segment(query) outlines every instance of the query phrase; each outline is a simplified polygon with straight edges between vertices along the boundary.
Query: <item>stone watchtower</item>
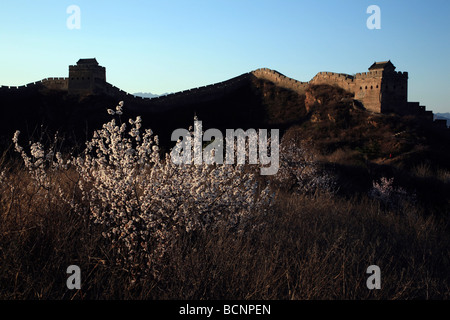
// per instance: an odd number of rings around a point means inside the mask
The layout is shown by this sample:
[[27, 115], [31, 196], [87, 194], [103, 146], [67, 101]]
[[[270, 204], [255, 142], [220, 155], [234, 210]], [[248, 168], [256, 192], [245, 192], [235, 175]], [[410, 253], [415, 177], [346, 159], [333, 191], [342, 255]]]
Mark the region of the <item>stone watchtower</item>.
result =
[[325, 84], [338, 86], [354, 94], [354, 98], [362, 103], [367, 110], [379, 113], [388, 113], [392, 112], [402, 114], [409, 113], [407, 98], [407, 91], [408, 73], [395, 71], [396, 68], [391, 61], [384, 61], [382, 62], [376, 62], [371, 65], [368, 72], [359, 73], [352, 75], [329, 72], [320, 72], [309, 82], [312, 84]]
[[69, 71], [68, 92], [71, 94], [77, 94], [86, 95], [94, 93], [99, 83], [106, 83], [106, 71], [105, 67], [100, 66], [95, 58], [89, 59], [78, 59], [77, 65], [73, 65], [69, 66]]
[[386, 113], [393, 112], [401, 114], [406, 112], [407, 104], [407, 92], [408, 72], [395, 72], [396, 67], [390, 61], [374, 62], [369, 68], [369, 72], [361, 73], [356, 74], [354, 78], [354, 87], [355, 99], [361, 101], [367, 109], [376, 112]]

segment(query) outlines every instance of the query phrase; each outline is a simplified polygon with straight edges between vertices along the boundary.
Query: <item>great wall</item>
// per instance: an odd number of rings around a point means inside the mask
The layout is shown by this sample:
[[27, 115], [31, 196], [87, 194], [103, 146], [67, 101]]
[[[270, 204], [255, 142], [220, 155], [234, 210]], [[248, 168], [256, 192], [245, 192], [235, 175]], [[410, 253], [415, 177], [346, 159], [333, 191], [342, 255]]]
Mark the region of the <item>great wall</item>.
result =
[[447, 128], [445, 120], [434, 119], [433, 113], [417, 102], [408, 102], [407, 97], [408, 73], [395, 71], [395, 67], [390, 61], [376, 62], [370, 67], [368, 72], [357, 73], [353, 75], [330, 72], [319, 72], [308, 82], [302, 82], [288, 77], [274, 70], [263, 68], [252, 71], [222, 82], [165, 95], [151, 98], [139, 97], [124, 91], [107, 82], [105, 68], [98, 65], [97, 59], [80, 59], [75, 66], [69, 66], [69, 78], [47, 78], [21, 86], [1, 86], [0, 91], [9, 90], [20, 90], [25, 91], [32, 88], [42, 87], [51, 90], [57, 90], [66, 91], [70, 94], [86, 95], [93, 94], [104, 94], [128, 101], [132, 100], [135, 105], [144, 105], [151, 111], [157, 112], [161, 110], [167, 111], [179, 103], [192, 104], [208, 101], [219, 97], [244, 85], [253, 77], [270, 81], [279, 86], [296, 92], [300, 94], [304, 94], [309, 85], [325, 84], [339, 87], [354, 94], [354, 99], [360, 102], [367, 110], [377, 113], [394, 113], [404, 115], [418, 115], [440, 127]]
[[35, 88], [41, 86], [43, 86], [49, 89], [54, 90], [67, 90], [68, 88], [68, 83], [69, 78], [59, 77], [48, 77], [50, 78], [46, 78], [39, 81], [29, 83], [25, 85], [19, 86], [2, 86], [1, 85], [0, 90], [22, 90], [28, 88]]

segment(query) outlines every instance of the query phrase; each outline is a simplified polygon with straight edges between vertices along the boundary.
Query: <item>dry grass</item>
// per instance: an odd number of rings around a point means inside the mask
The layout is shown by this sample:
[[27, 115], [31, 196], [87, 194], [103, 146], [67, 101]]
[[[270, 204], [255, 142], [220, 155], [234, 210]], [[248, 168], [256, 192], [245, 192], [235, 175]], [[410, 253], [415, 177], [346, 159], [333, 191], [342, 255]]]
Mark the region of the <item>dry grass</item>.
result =
[[[91, 224], [87, 218], [73, 214], [66, 205], [33, 189], [26, 174], [19, 169], [10, 172], [1, 187], [0, 226], [0, 299], [448, 299], [450, 295], [449, 262], [450, 241], [446, 227], [431, 216], [425, 217], [419, 208], [408, 206], [391, 211], [381, 208], [377, 202], [366, 199], [347, 200], [324, 194], [319, 194], [311, 198], [280, 193], [271, 213], [261, 217], [263, 228], [241, 234], [221, 231], [191, 234], [185, 234], [167, 255], [165, 268], [157, 278], [148, 277], [133, 283], [129, 274], [115, 265], [115, 251], [101, 235], [101, 227]], [[82, 289], [73, 291], [66, 289], [66, 268], [74, 263], [82, 269]], [[382, 290], [368, 290], [366, 268], [374, 263], [381, 268]], [[70, 189], [74, 182], [68, 175], [55, 176], [55, 183]]]
[[435, 179], [444, 183], [449, 183], [450, 181], [450, 171], [444, 168], [433, 168], [429, 163], [423, 162], [425, 163], [420, 163], [415, 166], [412, 168], [412, 172], [416, 177], [423, 178], [428, 178]]

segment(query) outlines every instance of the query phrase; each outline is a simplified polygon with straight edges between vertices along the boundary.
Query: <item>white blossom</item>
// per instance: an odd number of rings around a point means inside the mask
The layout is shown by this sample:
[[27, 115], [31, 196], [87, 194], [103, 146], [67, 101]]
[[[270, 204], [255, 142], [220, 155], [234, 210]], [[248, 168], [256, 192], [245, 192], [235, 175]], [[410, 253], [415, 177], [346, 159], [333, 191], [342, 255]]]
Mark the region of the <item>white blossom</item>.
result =
[[336, 192], [336, 183], [334, 178], [326, 171], [320, 168], [313, 153], [304, 145], [300, 145], [292, 140], [288, 138], [282, 140], [280, 151], [280, 166], [277, 174], [273, 177], [273, 181], [278, 184], [283, 188], [287, 189], [291, 192], [302, 194], [313, 194], [319, 190], [331, 193]]
[[[169, 153], [160, 158], [158, 144], [159, 140], [150, 129], [141, 132], [142, 119], [139, 115], [135, 120], [127, 121], [131, 127], [127, 128], [125, 123], [118, 127], [114, 119], [103, 125], [102, 129], [96, 131], [92, 139], [86, 143], [86, 150], [82, 155], [70, 160], [80, 177], [78, 187], [86, 204], [84, 207], [73, 205], [73, 210], [89, 214], [94, 222], [103, 225], [108, 230], [103, 233], [124, 257], [119, 263], [136, 275], [147, 273], [157, 274], [159, 264], [165, 253], [177, 240], [182, 232], [194, 232], [224, 227], [241, 232], [251, 224], [253, 218], [264, 211], [271, 198], [268, 188], [259, 188], [255, 173], [250, 172], [240, 165], [176, 165], [171, 161]], [[41, 150], [37, 144], [33, 153], [37, 155]], [[61, 156], [57, 154], [56, 159], [61, 167]], [[109, 112], [112, 116], [122, 109], [116, 108], [116, 112]]]
[[[64, 161], [62, 154], [53, 149], [46, 151], [40, 142], [30, 144], [30, 157], [18, 143], [19, 132], [15, 133], [13, 140], [16, 151], [21, 154], [25, 164], [37, 185], [47, 188], [53, 187], [48, 170], [67, 170], [71, 165], [80, 176], [76, 187], [85, 205], [74, 203], [72, 195], [65, 195], [62, 189], [58, 188], [56, 192], [63, 201], [71, 206], [73, 211], [79, 214], [88, 214], [93, 222], [105, 226], [103, 234], [117, 250], [121, 258], [117, 262], [136, 276], [148, 273], [157, 275], [164, 255], [183, 232], [192, 232], [205, 231], [221, 228], [242, 232], [252, 225], [254, 218], [265, 211], [272, 195], [268, 188], [260, 188], [256, 177], [256, 173], [241, 165], [221, 165], [193, 164], [193, 158], [191, 164], [176, 165], [171, 161], [169, 153], [160, 158], [159, 140], [150, 129], [141, 130], [142, 119], [139, 115], [135, 120], [129, 119], [130, 129], [125, 122], [119, 126], [113, 119], [94, 132], [92, 139], [86, 142], [86, 150], [80, 155]], [[123, 103], [119, 103], [115, 111], [108, 109], [110, 115], [121, 114]], [[2, 171], [0, 179], [5, 175]]]
[[414, 202], [416, 199], [416, 195], [413, 193], [409, 193], [403, 188], [399, 186], [394, 186], [394, 179], [393, 177], [389, 179], [383, 176], [378, 183], [378, 181], [373, 181], [373, 185], [368, 194], [372, 198], [377, 200], [389, 207], [395, 207], [400, 205], [403, 200], [406, 200]]

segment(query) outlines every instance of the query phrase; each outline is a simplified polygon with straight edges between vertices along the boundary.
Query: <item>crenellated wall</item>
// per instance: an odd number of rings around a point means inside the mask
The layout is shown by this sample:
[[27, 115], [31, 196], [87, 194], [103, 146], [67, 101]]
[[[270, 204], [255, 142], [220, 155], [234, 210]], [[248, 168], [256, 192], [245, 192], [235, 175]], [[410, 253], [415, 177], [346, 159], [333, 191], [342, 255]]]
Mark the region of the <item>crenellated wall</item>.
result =
[[205, 86], [190, 89], [158, 97], [150, 98], [137, 97], [122, 90], [106, 82], [97, 81], [97, 90], [101, 91], [107, 94], [129, 99], [133, 99], [134, 102], [151, 102], [150, 107], [160, 111], [163, 107], [165, 111], [172, 106], [182, 103], [185, 104], [191, 104], [200, 103], [219, 98], [225, 95], [231, 91], [243, 86], [250, 81], [251, 76], [271, 81], [280, 86], [303, 94], [308, 86], [308, 82], [301, 82], [285, 76], [278, 72], [267, 68], [262, 68], [236, 77], [225, 81]]
[[381, 70], [368, 71], [370, 72], [358, 73], [352, 77], [352, 75], [329, 72], [320, 72], [309, 82], [312, 84], [325, 84], [338, 86], [354, 94], [355, 99], [360, 101], [367, 109], [374, 112], [383, 113], [395, 112], [403, 114], [408, 113], [407, 104], [407, 88], [408, 72], [385, 72]]
[[19, 86], [2, 86], [1, 85], [0, 90], [17, 90], [21, 89], [30, 88], [44, 87], [51, 90], [61, 90], [66, 91], [68, 88], [68, 78], [60, 77], [49, 77], [51, 78], [46, 78], [38, 81], [29, 83], [25, 85]]
[[232, 90], [236, 89], [243, 86], [249, 78], [250, 72], [242, 75], [225, 81], [210, 85], [190, 89], [162, 96], [150, 98], [135, 96], [122, 90], [107, 82], [96, 79], [94, 92], [110, 95], [128, 101], [132, 100], [135, 103], [140, 104], [144, 104], [150, 109], [154, 111], [161, 111], [170, 109], [178, 104], [192, 104], [204, 102], [219, 98], [225, 95]]
[[304, 93], [308, 85], [308, 82], [302, 82], [288, 77], [274, 70], [266, 68], [261, 68], [251, 72], [255, 77], [271, 81], [279, 86], [295, 91], [299, 93]]
[[352, 75], [330, 72], [319, 72], [308, 82], [302, 82], [285, 76], [277, 71], [266, 68], [261, 68], [225, 81], [201, 87], [191, 89], [153, 98], [137, 97], [122, 90], [107, 82], [105, 68], [98, 65], [95, 59], [94, 65], [81, 63], [76, 66], [69, 66], [69, 77], [47, 78], [21, 86], [1, 86], [0, 91], [11, 90], [23, 90], [29, 88], [43, 87], [52, 90], [60, 90], [76, 94], [106, 94], [124, 100], [131, 100], [138, 105], [144, 104], [152, 111], [167, 110], [179, 104], [191, 104], [200, 103], [216, 99], [246, 84], [253, 77], [270, 81], [279, 86], [303, 94], [309, 85], [325, 84], [337, 86], [354, 94], [354, 98], [362, 103], [365, 108], [373, 112], [382, 113], [414, 114], [422, 116], [433, 121], [433, 114], [418, 103], [407, 101], [407, 95], [408, 73], [389, 70], [372, 70]]
[[40, 81], [46, 88], [54, 90], [68, 90], [69, 78], [47, 78]]
[[326, 84], [331, 85], [338, 86], [350, 92], [355, 92], [354, 87], [355, 87], [354, 82], [354, 77], [350, 75], [340, 73], [328, 72], [320, 72], [315, 76], [313, 78], [309, 83], [314, 85], [319, 84]]
[[[426, 111], [426, 107], [417, 102], [407, 102], [408, 90], [408, 72], [403, 72], [376, 70], [360, 73], [353, 75], [329, 72], [320, 72], [308, 83], [313, 84], [326, 84], [340, 87], [354, 94], [354, 99], [360, 101], [364, 106], [368, 110], [379, 113], [396, 113], [402, 115], [418, 115], [428, 121], [433, 122], [433, 111]], [[438, 126], [443, 127], [442, 123], [435, 122]]]

